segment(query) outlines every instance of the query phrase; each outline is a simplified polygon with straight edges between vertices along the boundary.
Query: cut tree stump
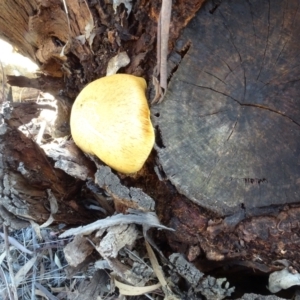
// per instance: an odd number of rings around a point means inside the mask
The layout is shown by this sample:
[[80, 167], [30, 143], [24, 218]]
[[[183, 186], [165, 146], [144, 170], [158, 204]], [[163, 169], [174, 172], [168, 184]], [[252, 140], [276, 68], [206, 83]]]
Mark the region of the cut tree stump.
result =
[[[207, 2], [185, 29], [170, 58], [171, 80], [163, 102], [152, 109], [154, 121], [162, 140], [157, 149], [160, 163], [169, 180], [175, 185], [178, 191], [199, 205], [212, 210], [222, 216], [237, 213], [242, 209], [248, 210], [300, 202], [300, 83], [299, 79], [300, 69], [299, 59], [300, 45], [300, 20], [298, 15], [299, 1], [295, 0], [286, 2], [280, 1], [243, 0], [235, 1], [225, 0], [218, 7], [213, 5], [214, 1]], [[172, 63], [177, 60], [177, 64]]]

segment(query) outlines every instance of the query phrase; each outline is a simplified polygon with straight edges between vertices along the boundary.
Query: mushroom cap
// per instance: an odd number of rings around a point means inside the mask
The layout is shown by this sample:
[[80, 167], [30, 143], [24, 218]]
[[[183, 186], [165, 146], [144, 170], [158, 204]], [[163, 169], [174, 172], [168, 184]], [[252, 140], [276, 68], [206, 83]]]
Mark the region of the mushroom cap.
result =
[[146, 83], [143, 78], [125, 74], [115, 74], [94, 81], [87, 85], [80, 93], [76, 99], [72, 107], [70, 123], [72, 136], [77, 146], [85, 152], [96, 156], [113, 169], [123, 173], [133, 173], [140, 170], [148, 157], [154, 145], [154, 130], [150, 118], [150, 113], [146, 97], [145, 96]]

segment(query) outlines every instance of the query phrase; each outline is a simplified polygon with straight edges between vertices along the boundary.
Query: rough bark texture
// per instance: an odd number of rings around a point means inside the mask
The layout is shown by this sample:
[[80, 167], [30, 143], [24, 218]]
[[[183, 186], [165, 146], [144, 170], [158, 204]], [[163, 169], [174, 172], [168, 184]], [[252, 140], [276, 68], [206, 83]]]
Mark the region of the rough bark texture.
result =
[[1, 1], [0, 6], [1, 16], [0, 18], [1, 38], [9, 42], [17, 48], [20, 53], [36, 61], [35, 58], [35, 49], [32, 37], [29, 34], [29, 26], [28, 21], [30, 16], [32, 16], [36, 13], [38, 2], [37, 0], [21, 0], [17, 1], [11, 0], [6, 1]]
[[[177, 230], [173, 233], [158, 233], [157, 239], [167, 250], [182, 252], [202, 270], [211, 270], [221, 265], [232, 264], [266, 273], [277, 269], [273, 262], [277, 259], [288, 259], [298, 266], [299, 240], [299, 208], [288, 203], [297, 202], [299, 193], [298, 165], [299, 144], [297, 92], [297, 63], [298, 43], [293, 37], [298, 20], [293, 14], [299, 1], [280, 2], [260, 1], [228, 1], [218, 6], [211, 0], [190, 24], [168, 60], [172, 77], [168, 93], [162, 105], [152, 108], [153, 117], [157, 130], [157, 154], [154, 149], [144, 168], [134, 177], [118, 175], [122, 185], [141, 189], [156, 201], [156, 211], [163, 223]], [[69, 111], [72, 101], [85, 84], [104, 75], [109, 59], [121, 51], [126, 51], [131, 59], [130, 65], [120, 71], [145, 77], [150, 84], [155, 65], [156, 27], [160, 6], [159, 2], [142, 0], [133, 2], [133, 9], [128, 19], [123, 5], [115, 13], [109, 1], [89, 1], [90, 8], [85, 1], [68, 1], [68, 16], [61, 1], [37, 1], [19, 1], [20, 7], [14, 9], [14, 17], [21, 26], [12, 26], [11, 13], [15, 1], [6, 1], [0, 5], [2, 12], [0, 28], [5, 38], [19, 47], [21, 52], [38, 62], [44, 73], [39, 79], [9, 78], [12, 84], [34, 87], [54, 93]], [[24, 220], [31, 219], [40, 223], [45, 222], [50, 214], [48, 189], [52, 191], [58, 203], [58, 210], [54, 215], [54, 221], [72, 224], [85, 223], [104, 214], [91, 214], [85, 207], [85, 200], [90, 197], [101, 203], [102, 190], [94, 184], [95, 164], [91, 163], [70, 145], [64, 146], [71, 153], [69, 163], [73, 165], [72, 175], [80, 164], [86, 168], [79, 176], [69, 175], [53, 166], [54, 162], [48, 158], [38, 145], [16, 128], [34, 117], [41, 106], [18, 106], [5, 104], [0, 128], [1, 162], [1, 194], [0, 217], [13, 227], [24, 226]], [[204, 1], [183, 1], [174, 1], [169, 46], [172, 50], [181, 31]], [[102, 187], [115, 196], [115, 208], [123, 213], [130, 205], [119, 194], [107, 188], [107, 183]], [[61, 148], [50, 151], [43, 147], [52, 159], [62, 162]], [[275, 73], [268, 80], [270, 64], [280, 66]], [[218, 168], [220, 162], [224, 163], [226, 168]], [[280, 32], [281, 39], [276, 39], [276, 33]], [[282, 97], [287, 101], [281, 106]], [[272, 17], [276, 11], [280, 17]], [[171, 122], [168, 116], [175, 116]], [[224, 148], [222, 142], [229, 146]]]
[[27, 137], [16, 128], [29, 120], [38, 115], [38, 109], [44, 108], [34, 103], [24, 104], [16, 104], [13, 110], [6, 104], [3, 108], [1, 123], [1, 134], [0, 138], [1, 150], [1, 200], [0, 219], [13, 228], [19, 228], [25, 225], [21, 220], [32, 220], [39, 223], [44, 223], [49, 217], [51, 213], [48, 189], [52, 192], [57, 201], [58, 209], [53, 215], [54, 222], [61, 222], [82, 224], [95, 217], [81, 205], [74, 205], [74, 197], [80, 190], [82, 184], [79, 181], [60, 170], [54, 168], [51, 161], [46, 156], [44, 152], [32, 139]]
[[[156, 48], [155, 49], [157, 23], [161, 4], [160, 1], [133, 1], [133, 8], [129, 18], [122, 4], [114, 11], [111, 1], [67, 1], [67, 15], [62, 2], [57, 0], [43, 0], [41, 1], [7, 1], [1, 4], [2, 17], [0, 21], [0, 29], [4, 28], [0, 36], [17, 46], [20, 52], [37, 62], [44, 74], [65, 79], [64, 83], [65, 87], [64, 94], [73, 100], [85, 84], [105, 75], [108, 60], [117, 53], [126, 50], [131, 60], [131, 64], [122, 71], [127, 73], [144, 76], [150, 81], [155, 64]], [[195, 0], [188, 3], [183, 0], [174, 2], [169, 44], [171, 50], [181, 30], [194, 15], [205, 0]], [[14, 19], [11, 18], [11, 11], [14, 7]]]

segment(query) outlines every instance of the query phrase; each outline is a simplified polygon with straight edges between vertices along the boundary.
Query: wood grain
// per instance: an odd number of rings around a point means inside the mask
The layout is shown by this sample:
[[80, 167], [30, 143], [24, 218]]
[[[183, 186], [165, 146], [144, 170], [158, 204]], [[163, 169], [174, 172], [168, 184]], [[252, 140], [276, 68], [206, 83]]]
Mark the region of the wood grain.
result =
[[250, 209], [298, 202], [300, 194], [300, 108], [299, 110], [300, 86], [299, 79], [300, 67], [298, 55], [300, 50], [299, 35], [300, 20], [298, 16], [299, 1], [223, 1], [216, 9], [210, 1], [205, 6], [190, 23], [177, 43], [176, 50], [173, 55], [181, 55], [181, 61], [176, 67], [163, 103], [152, 108], [154, 122], [161, 136], [162, 142], [158, 150], [160, 162], [167, 176], [180, 192], [198, 204], [223, 215], [234, 213], [243, 208]]

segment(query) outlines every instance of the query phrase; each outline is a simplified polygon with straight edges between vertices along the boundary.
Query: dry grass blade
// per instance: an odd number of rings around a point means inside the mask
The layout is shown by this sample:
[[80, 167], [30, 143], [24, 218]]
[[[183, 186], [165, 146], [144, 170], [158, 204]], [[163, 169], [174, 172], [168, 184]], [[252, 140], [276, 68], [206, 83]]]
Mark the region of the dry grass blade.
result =
[[136, 287], [122, 283], [115, 279], [114, 278], [114, 282], [115, 286], [119, 288], [119, 291], [121, 295], [133, 296], [142, 295], [153, 291], [160, 288], [161, 286], [161, 284], [160, 283], [153, 285], [142, 287]]
[[165, 296], [164, 300], [180, 300], [171, 290], [168, 286], [166, 281], [162, 270], [160, 265], [159, 264], [155, 255], [155, 254], [150, 245], [147, 241], [145, 241], [147, 250], [151, 264], [156, 275], [158, 279], [162, 286], [162, 288], [165, 294]]
[[149, 212], [135, 211], [137, 210], [130, 209], [128, 215], [119, 214], [99, 220], [88, 225], [70, 229], [66, 231], [58, 237], [63, 238], [73, 235], [79, 235], [77, 234], [87, 235], [91, 233], [96, 230], [103, 229], [113, 226], [121, 224], [125, 225], [126, 224], [137, 224], [142, 225], [148, 228], [153, 227], [173, 231], [175, 231], [171, 228], [169, 228], [161, 224], [160, 223], [156, 214]]
[[157, 37], [157, 63], [156, 70], [153, 77], [154, 83], [156, 76], [160, 75], [159, 87], [155, 83], [155, 92], [156, 90], [155, 96], [151, 103], [160, 103], [167, 88], [167, 58], [168, 52], [169, 32], [171, 16], [172, 6], [172, 0], [163, 0], [158, 22]]
[[[66, 291], [69, 291], [69, 286], [71, 282], [67, 277], [65, 272], [66, 262], [63, 252], [65, 241], [59, 240], [54, 232], [48, 229], [41, 229], [42, 240], [37, 241], [35, 233], [31, 226], [10, 233], [19, 243], [34, 253], [38, 252], [39, 254], [32, 258], [32, 254], [27, 253], [14, 246], [10, 246], [9, 251], [10, 259], [13, 258], [11, 265], [12, 269], [9, 273], [9, 262], [7, 258], [7, 253], [3, 251], [5, 255], [2, 254], [0, 259], [3, 257], [0, 268], [0, 299], [12, 300], [19, 299], [25, 300], [46, 299], [51, 299], [41, 287], [35, 285], [37, 281], [47, 289], [51, 288], [51, 293], [55, 296], [52, 297], [58, 297], [58, 292], [53, 291], [52, 288], [62, 288]], [[82, 281], [86, 280], [86, 276], [81, 276], [76, 285], [71, 291], [76, 290]], [[13, 295], [12, 280], [16, 289], [17, 295]], [[2, 240], [0, 246], [2, 250], [5, 246], [5, 242]], [[88, 269], [89, 274], [94, 271], [94, 266]]]
[[4, 102], [5, 100], [5, 86], [4, 81], [5, 75], [3, 65], [1, 59], [0, 61], [2, 72], [2, 99], [0, 99], [0, 103]]
[[[14, 246], [21, 251], [28, 254], [33, 254], [33, 252], [29, 250], [22, 245], [15, 239], [13, 237], [7, 236], [7, 239], [9, 243], [10, 244]], [[4, 234], [0, 232], [0, 236], [4, 239]]]
[[0, 266], [0, 276], [2, 280], [2, 281], [4, 284], [6, 289], [2, 288], [0, 293], [0, 297], [2, 297], [4, 299], [8, 298], [7, 297], [7, 293], [9, 298], [10, 299], [14, 298], [13, 297], [10, 290], [9, 285], [7, 281], [7, 279], [3, 270], [1, 266], [1, 263]]
[[31, 220], [29, 220], [30, 223], [32, 227], [34, 234], [36, 235], [39, 240], [42, 240], [41, 230], [40, 225]]
[[3, 224], [4, 238], [5, 242], [6, 256], [9, 269], [9, 272], [11, 280], [11, 287], [13, 295], [13, 298], [16, 300], [18, 299], [17, 291], [14, 278], [14, 274], [12, 264], [12, 259], [10, 255], [8, 237], [7, 226]]
[[25, 281], [26, 277], [27, 274], [34, 264], [37, 258], [37, 256], [35, 256], [26, 263], [17, 273], [14, 278], [15, 283], [16, 287], [20, 285], [21, 282]]
[[165, 91], [167, 87], [167, 60], [168, 50], [169, 32], [171, 15], [172, 5], [172, 0], [163, 0], [162, 2], [162, 6], [160, 16], [161, 44], [161, 48], [160, 55], [161, 53], [160, 70], [160, 82], [161, 86]]
[[[33, 266], [32, 278], [31, 291], [31, 300], [34, 300], [35, 282], [36, 282], [37, 271], [37, 267], [35, 263]], [[38, 245], [37, 244], [36, 234], [34, 228], [32, 227], [33, 231], [32, 229], [32, 239], [33, 243], [34, 251], [36, 251]]]
[[145, 240], [146, 246], [146, 247], [149, 257], [151, 264], [156, 275], [158, 279], [162, 286], [166, 286], [167, 284], [166, 279], [165, 281], [164, 275], [158, 262], [154, 252], [151, 247], [149, 243], [146, 241]]
[[50, 300], [58, 300], [58, 298], [56, 297], [48, 291], [45, 287], [40, 284], [41, 283], [36, 282], [35, 285], [38, 290], [41, 291], [43, 296], [45, 296]]
[[157, 78], [158, 77], [152, 76], [152, 83], [154, 87], [155, 93], [154, 97], [151, 102], [151, 104], [159, 103], [160, 100], [163, 96], [163, 92], [159, 82]]
[[69, 15], [66, 2], [67, 1], [63, 0], [64, 7], [67, 18], [68, 24], [69, 32], [71, 35], [71, 31], [70, 24]]
[[40, 226], [40, 228], [45, 228], [49, 226], [53, 223], [54, 220], [53, 215], [54, 214], [58, 211], [58, 205], [57, 200], [50, 189], [47, 190], [48, 198], [48, 199], [50, 203], [50, 215], [47, 221]]

